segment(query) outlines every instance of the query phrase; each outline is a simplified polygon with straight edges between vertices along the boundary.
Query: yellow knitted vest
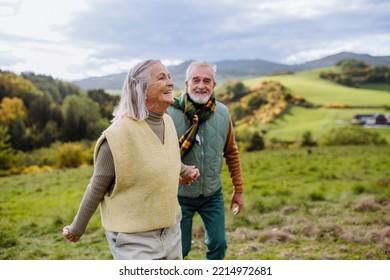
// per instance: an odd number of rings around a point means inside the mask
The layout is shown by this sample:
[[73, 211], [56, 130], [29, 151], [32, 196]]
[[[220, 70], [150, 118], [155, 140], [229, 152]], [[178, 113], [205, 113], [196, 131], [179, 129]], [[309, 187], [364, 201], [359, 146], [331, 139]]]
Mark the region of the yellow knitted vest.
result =
[[177, 200], [178, 184], [181, 162], [178, 141], [175, 128], [172, 119], [165, 113], [163, 117], [165, 129], [163, 145], [145, 121], [138, 121], [125, 117], [113, 123], [97, 141], [95, 151], [95, 160], [100, 145], [106, 138], [113, 156], [115, 167], [116, 181], [114, 190], [110, 196], [106, 195], [101, 204], [101, 215], [103, 227], [107, 230], [118, 232], [139, 232], [174, 226], [180, 208]]

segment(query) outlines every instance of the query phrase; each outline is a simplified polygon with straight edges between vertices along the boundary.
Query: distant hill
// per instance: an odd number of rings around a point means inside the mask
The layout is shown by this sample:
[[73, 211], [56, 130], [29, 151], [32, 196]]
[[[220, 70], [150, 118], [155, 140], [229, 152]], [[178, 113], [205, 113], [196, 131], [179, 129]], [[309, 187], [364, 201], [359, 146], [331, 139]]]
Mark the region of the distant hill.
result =
[[390, 56], [373, 56], [365, 54], [359, 54], [348, 52], [343, 52], [333, 55], [327, 56], [321, 59], [311, 61], [295, 66], [296, 71], [309, 70], [319, 68], [332, 66], [337, 62], [343, 59], [354, 59], [362, 61], [369, 65], [375, 66], [382, 65], [390, 65]]
[[[220, 85], [225, 81], [234, 79], [238, 80], [247, 79], [253, 77], [263, 76], [291, 71], [295, 72], [312, 69], [332, 66], [339, 60], [347, 58], [361, 60], [371, 65], [390, 65], [390, 56], [372, 56], [365, 54], [359, 54], [347, 52], [343, 52], [328, 56], [321, 59], [311, 61], [301, 64], [291, 65], [276, 63], [258, 59], [254, 60], [226, 60], [214, 62], [217, 66], [217, 80]], [[121, 73], [98, 77], [94, 77], [73, 81], [73, 83], [84, 89], [121, 89], [122, 85], [127, 73]], [[177, 65], [168, 67], [174, 81], [176, 89], [184, 89], [185, 70], [192, 61], [190, 60]]]

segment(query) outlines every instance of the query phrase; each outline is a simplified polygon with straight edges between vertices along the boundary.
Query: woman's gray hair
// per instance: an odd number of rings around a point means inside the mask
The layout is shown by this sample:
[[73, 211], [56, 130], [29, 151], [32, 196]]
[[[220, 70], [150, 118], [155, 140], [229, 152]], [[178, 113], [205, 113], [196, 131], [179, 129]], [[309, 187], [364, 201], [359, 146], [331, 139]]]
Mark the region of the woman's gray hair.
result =
[[138, 63], [130, 69], [125, 80], [124, 81], [122, 91], [122, 95], [120, 100], [113, 112], [114, 119], [113, 117], [112, 123], [124, 116], [127, 116], [133, 119], [138, 120], [145, 120], [148, 116], [148, 112], [145, 101], [146, 97], [147, 81], [150, 76], [150, 67], [156, 63], [162, 62], [160, 60], [154, 59], [149, 59]]
[[187, 68], [186, 73], [186, 77], [185, 81], [188, 81], [190, 77], [190, 73], [193, 68], [196, 67], [208, 67], [212, 70], [213, 74], [213, 78], [215, 83], [216, 81], [216, 76], [217, 66], [206, 61], [193, 61]]

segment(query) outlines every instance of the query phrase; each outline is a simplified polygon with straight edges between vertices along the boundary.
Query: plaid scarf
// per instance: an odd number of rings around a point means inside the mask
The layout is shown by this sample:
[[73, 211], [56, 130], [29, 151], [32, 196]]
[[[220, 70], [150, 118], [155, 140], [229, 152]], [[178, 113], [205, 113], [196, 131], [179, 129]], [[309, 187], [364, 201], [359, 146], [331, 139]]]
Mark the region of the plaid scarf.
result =
[[216, 109], [216, 103], [215, 98], [213, 92], [207, 103], [200, 107], [199, 104], [194, 103], [190, 98], [187, 92], [182, 99], [176, 97], [173, 105], [174, 107], [183, 111], [186, 118], [191, 124], [184, 134], [180, 137], [179, 142], [180, 146], [181, 158], [182, 158], [190, 151], [193, 146], [196, 135], [200, 124], [210, 118]]

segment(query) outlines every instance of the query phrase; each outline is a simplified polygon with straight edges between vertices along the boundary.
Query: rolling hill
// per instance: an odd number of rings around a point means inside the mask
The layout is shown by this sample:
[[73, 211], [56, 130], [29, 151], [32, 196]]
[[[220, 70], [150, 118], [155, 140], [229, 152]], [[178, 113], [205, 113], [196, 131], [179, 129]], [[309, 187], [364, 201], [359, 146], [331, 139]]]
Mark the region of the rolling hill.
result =
[[[217, 66], [217, 80], [219, 84], [231, 79], [240, 80], [247, 79], [253, 77], [264, 76], [284, 72], [296, 72], [318, 68], [332, 66], [336, 62], [345, 58], [351, 58], [364, 61], [368, 64], [375, 65], [390, 65], [390, 56], [372, 56], [364, 54], [358, 54], [346, 52], [342, 52], [337, 54], [325, 57], [321, 59], [315, 60], [301, 64], [294, 65], [290, 65], [271, 62], [259, 59], [253, 60], [227, 60], [215, 62]], [[121, 73], [98, 77], [93, 77], [85, 79], [73, 81], [73, 83], [83, 89], [94, 89], [98, 88], [108, 90], [118, 90], [122, 88], [122, 85], [127, 73]], [[190, 60], [174, 66], [168, 66], [174, 81], [176, 89], [180, 90], [184, 88], [185, 71], [187, 67], [192, 61]]]
[[[390, 92], [386, 90], [378, 90], [362, 88], [354, 88], [345, 86], [326, 80], [320, 78], [319, 73], [325, 68], [304, 71], [292, 74], [252, 78], [242, 81], [247, 86], [252, 88], [257, 84], [266, 81], [274, 81], [279, 83], [290, 90], [293, 95], [302, 97], [309, 102], [319, 106], [316, 108], [307, 108], [296, 106], [290, 106], [279, 116], [272, 122], [267, 124], [256, 122], [250, 126], [249, 130], [262, 130], [267, 131], [264, 139], [268, 140], [275, 138], [287, 141], [295, 141], [300, 139], [305, 131], [310, 131], [313, 135], [315, 139], [317, 139], [333, 128], [349, 122], [356, 114], [373, 114], [378, 113], [390, 115], [388, 110], [390, 103]], [[390, 143], [390, 129], [386, 129], [370, 128], [376, 131]], [[246, 124], [236, 126], [238, 132], [249, 128]]]

